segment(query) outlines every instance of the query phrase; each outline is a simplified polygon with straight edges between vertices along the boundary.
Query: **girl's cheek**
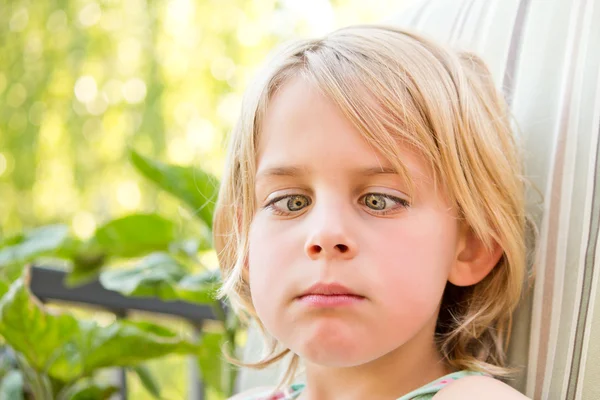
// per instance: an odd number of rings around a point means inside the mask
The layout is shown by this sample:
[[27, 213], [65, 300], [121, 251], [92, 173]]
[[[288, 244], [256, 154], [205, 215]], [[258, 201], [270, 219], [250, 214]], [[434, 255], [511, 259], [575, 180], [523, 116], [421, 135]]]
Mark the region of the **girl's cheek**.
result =
[[421, 238], [404, 234], [402, 240], [394, 245], [389, 245], [381, 249], [376, 262], [380, 267], [379, 272], [372, 278], [377, 282], [373, 292], [384, 294], [393, 303], [401, 302], [405, 304], [411, 304], [416, 307], [431, 303], [431, 298], [436, 303], [446, 283], [449, 269], [452, 262], [452, 248], [444, 241], [431, 241], [432, 235], [425, 235]]
[[285, 242], [288, 240], [284, 232], [275, 233], [270, 225], [258, 220], [251, 227], [250, 233], [249, 254], [248, 258], [249, 266], [250, 284], [252, 291], [260, 295], [266, 291], [270, 291], [274, 290], [273, 286], [278, 282], [282, 283], [286, 275], [285, 266], [290, 264], [290, 251], [289, 247]]

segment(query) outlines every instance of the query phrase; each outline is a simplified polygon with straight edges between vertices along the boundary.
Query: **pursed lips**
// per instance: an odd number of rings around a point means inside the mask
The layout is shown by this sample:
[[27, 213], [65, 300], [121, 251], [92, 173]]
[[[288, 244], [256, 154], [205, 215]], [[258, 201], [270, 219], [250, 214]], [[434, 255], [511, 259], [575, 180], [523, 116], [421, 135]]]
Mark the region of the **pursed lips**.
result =
[[318, 283], [312, 286], [295, 299], [310, 306], [323, 307], [327, 307], [348, 306], [364, 300], [365, 297], [355, 293], [355, 292], [341, 284], [333, 282], [335, 283]]

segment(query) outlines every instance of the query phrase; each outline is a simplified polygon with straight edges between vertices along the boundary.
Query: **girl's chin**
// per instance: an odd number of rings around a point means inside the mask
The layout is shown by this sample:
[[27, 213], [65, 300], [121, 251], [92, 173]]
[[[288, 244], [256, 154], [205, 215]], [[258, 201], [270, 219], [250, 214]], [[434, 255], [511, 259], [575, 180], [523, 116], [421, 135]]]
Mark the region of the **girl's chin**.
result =
[[372, 354], [341, 354], [337, 352], [333, 352], [329, 349], [319, 354], [305, 353], [301, 353], [299, 354], [305, 363], [310, 363], [321, 367], [334, 368], [348, 368], [355, 367], [366, 364], [378, 358], [373, 356]]
[[354, 340], [350, 341], [352, 342], [339, 340], [335, 341], [323, 340], [318, 341], [301, 342], [298, 346], [292, 346], [292, 350], [297, 349], [296, 353], [305, 361], [325, 367], [340, 368], [346, 368], [361, 365], [372, 361], [384, 355], [386, 351], [379, 349], [370, 349], [365, 346], [365, 341], [361, 342]]

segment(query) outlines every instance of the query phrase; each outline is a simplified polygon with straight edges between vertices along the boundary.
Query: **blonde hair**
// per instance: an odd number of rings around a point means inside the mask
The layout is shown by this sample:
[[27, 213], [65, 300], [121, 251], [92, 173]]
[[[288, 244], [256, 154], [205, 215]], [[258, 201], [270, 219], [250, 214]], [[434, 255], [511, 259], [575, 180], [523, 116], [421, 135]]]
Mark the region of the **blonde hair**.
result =
[[[495, 268], [480, 283], [467, 287], [458, 287], [448, 283], [443, 296], [436, 331], [438, 350], [452, 368], [476, 370], [503, 377], [511, 371], [505, 366], [505, 353], [510, 333], [512, 313], [520, 299], [527, 269], [525, 232], [529, 219], [525, 213], [525, 189], [520, 152], [511, 131], [508, 108], [484, 62], [477, 55], [447, 48], [418, 34], [394, 27], [375, 25], [359, 25], [340, 29], [318, 39], [294, 41], [278, 50], [243, 98], [241, 114], [232, 134], [215, 214], [213, 235], [223, 279], [220, 295], [228, 297], [238, 315], [253, 317], [270, 344], [270, 354], [260, 362], [242, 365], [263, 368], [281, 359], [290, 352], [269, 336], [260, 322], [253, 307], [245, 266], [249, 245], [248, 232], [255, 210], [254, 182], [258, 139], [269, 103], [275, 92], [291, 77], [302, 76], [333, 101], [370, 144], [387, 158], [413, 188], [413, 183], [398, 154], [399, 143], [413, 147], [431, 165], [436, 181], [445, 188], [451, 203], [457, 207], [460, 216], [489, 250], [496, 241], [505, 251]], [[288, 383], [293, 379], [298, 365], [298, 355], [293, 355], [281, 384]]]

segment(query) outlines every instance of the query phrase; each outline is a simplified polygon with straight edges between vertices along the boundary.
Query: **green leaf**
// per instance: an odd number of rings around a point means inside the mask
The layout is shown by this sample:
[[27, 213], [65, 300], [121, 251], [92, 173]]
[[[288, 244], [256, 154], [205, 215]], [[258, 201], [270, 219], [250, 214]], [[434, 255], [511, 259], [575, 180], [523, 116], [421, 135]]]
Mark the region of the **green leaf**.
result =
[[107, 326], [100, 326], [95, 321], [83, 320], [78, 321], [72, 315], [66, 314], [55, 315], [48, 312], [35, 299], [27, 289], [21, 277], [12, 284], [8, 292], [0, 301], [0, 333], [14, 350], [22, 354], [35, 371], [47, 372], [51, 377], [67, 382], [82, 376], [88, 376], [99, 368], [120, 366], [125, 367], [137, 365], [147, 360], [173, 353], [187, 354], [197, 352], [197, 345], [179, 337], [173, 332], [161, 326], [149, 323], [135, 323], [123, 320], [115, 322]]
[[19, 369], [23, 376], [24, 381], [28, 390], [27, 391], [31, 393], [34, 399], [48, 399], [53, 398], [53, 391], [51, 379], [44, 373], [36, 371], [25, 357], [24, 355], [18, 352], [14, 353]]
[[172, 222], [156, 214], [135, 214], [111, 221], [97, 229], [92, 241], [98, 245], [98, 247], [111, 256], [122, 257], [135, 257], [143, 255], [153, 251], [165, 251], [169, 248], [169, 243], [175, 239], [175, 224]]
[[192, 275], [188, 275], [180, 280], [180, 286], [192, 288], [202, 286], [213, 284], [220, 284], [221, 280], [220, 270], [216, 269], [214, 270], [204, 271], [200, 273]]
[[175, 353], [181, 354], [196, 353], [197, 345], [181, 338], [165, 328], [148, 323], [140, 324], [122, 320], [104, 327], [99, 325], [94, 321], [80, 321], [78, 334], [63, 348], [61, 353], [50, 367], [49, 374], [55, 378], [67, 381], [83, 375], [88, 375], [100, 368], [113, 367], [130, 367], [152, 359]]
[[47, 313], [28, 291], [24, 283], [23, 278], [19, 278], [12, 284], [7, 292], [0, 301], [0, 333], [14, 350], [23, 354], [33, 368], [39, 371], [43, 371], [47, 365], [56, 355], [60, 348], [64, 345], [76, 334], [77, 322], [73, 316], [67, 314], [55, 315]]
[[97, 229], [93, 237], [84, 243], [78, 245], [72, 269], [66, 280], [67, 286], [74, 286], [83, 284], [98, 278], [101, 268], [113, 258], [130, 258], [142, 256], [155, 251], [164, 251], [168, 250], [176, 235], [176, 228], [174, 223], [156, 214], [133, 214], [109, 222]]
[[220, 274], [219, 270], [211, 270], [187, 276], [180, 280], [177, 286], [176, 291], [179, 298], [183, 300], [200, 304], [212, 304], [216, 302], [216, 294], [220, 286]]
[[22, 276], [23, 271], [27, 264], [16, 263], [12, 264], [0, 267], [0, 280], [7, 281], [9, 285], [21, 276]]
[[225, 339], [224, 332], [207, 332], [202, 335], [201, 347], [198, 356], [198, 363], [202, 376], [203, 383], [219, 393], [224, 394], [227, 382], [224, 370], [227, 366], [223, 358], [221, 349]]
[[166, 301], [183, 300], [203, 304], [211, 304], [215, 302], [215, 296], [219, 286], [220, 278], [218, 271], [209, 271], [194, 275], [186, 275], [186, 268], [171, 256], [165, 253], [154, 253], [142, 260], [139, 265], [128, 269], [117, 269], [105, 271], [100, 275], [100, 282], [106, 289], [117, 291], [127, 296], [142, 297], [156, 297]]
[[112, 395], [119, 392], [120, 388], [109, 383], [97, 382], [90, 378], [86, 378], [78, 381], [66, 391], [64, 395], [60, 397], [70, 400], [106, 400], [110, 399]]
[[1, 279], [0, 277], [0, 298], [1, 298], [7, 293], [10, 288], [10, 283], [4, 279]]
[[68, 236], [65, 240], [61, 246], [55, 253], [58, 257], [65, 259], [74, 259], [80, 255], [84, 249], [84, 242], [78, 238], [73, 236]]
[[206, 172], [200, 169], [189, 167], [184, 167], [166, 164], [143, 156], [134, 150], [130, 150], [130, 158], [133, 164], [140, 173], [163, 189], [185, 202], [191, 209], [208, 227], [212, 229], [212, 220], [216, 201], [218, 194], [219, 183], [217, 178]]
[[28, 262], [42, 255], [51, 254], [58, 251], [68, 238], [69, 232], [68, 226], [63, 224], [50, 225], [37, 228], [30, 230], [16, 236], [5, 239], [0, 245], [0, 266], [5, 266], [18, 263], [23, 264]]
[[67, 287], [74, 287], [82, 285], [97, 280], [100, 273], [102, 265], [90, 270], [79, 269], [75, 266], [66, 277], [64, 282]]
[[24, 399], [23, 389], [24, 383], [23, 375], [20, 371], [16, 370], [11, 370], [5, 375], [0, 384], [0, 399], [5, 400], [20, 400]]
[[25, 235], [24, 233], [19, 233], [14, 235], [0, 239], [0, 248], [1, 248], [14, 245], [20, 243], [23, 239]]
[[83, 284], [91, 281], [97, 279], [101, 269], [110, 259], [110, 255], [99, 245], [94, 236], [92, 238], [84, 242], [77, 240], [72, 240], [67, 243], [64, 250], [59, 253], [59, 255], [72, 260], [72, 268], [65, 282], [67, 286], [74, 286]]
[[100, 282], [106, 289], [117, 291], [128, 296], [154, 296], [166, 299], [173, 299], [178, 298], [174, 286], [185, 274], [187, 269], [166, 253], [154, 253], [142, 260], [136, 267], [127, 269], [116, 269], [104, 271], [100, 276]]
[[151, 394], [154, 398], [159, 399], [161, 398], [160, 391], [160, 385], [147, 366], [143, 365], [139, 365], [132, 368], [132, 369], [137, 375], [144, 388]]
[[202, 226], [204, 232], [199, 232], [194, 239], [187, 239], [179, 241], [174, 242], [170, 244], [169, 252], [173, 254], [180, 254], [192, 258], [197, 256], [198, 252], [208, 250], [212, 250], [212, 245], [210, 236], [210, 232], [207, 227]]
[[150, 322], [144, 321], [134, 321], [129, 320], [121, 322], [133, 326], [134, 326], [143, 331], [149, 334], [152, 334], [156, 336], [166, 338], [171, 338], [173, 339], [177, 338], [177, 334], [171, 330], [161, 325], [158, 325]]
[[16, 368], [16, 361], [14, 358], [14, 353], [10, 347], [6, 346], [2, 346], [0, 349], [0, 376], [4, 376], [6, 374], [11, 370]]

